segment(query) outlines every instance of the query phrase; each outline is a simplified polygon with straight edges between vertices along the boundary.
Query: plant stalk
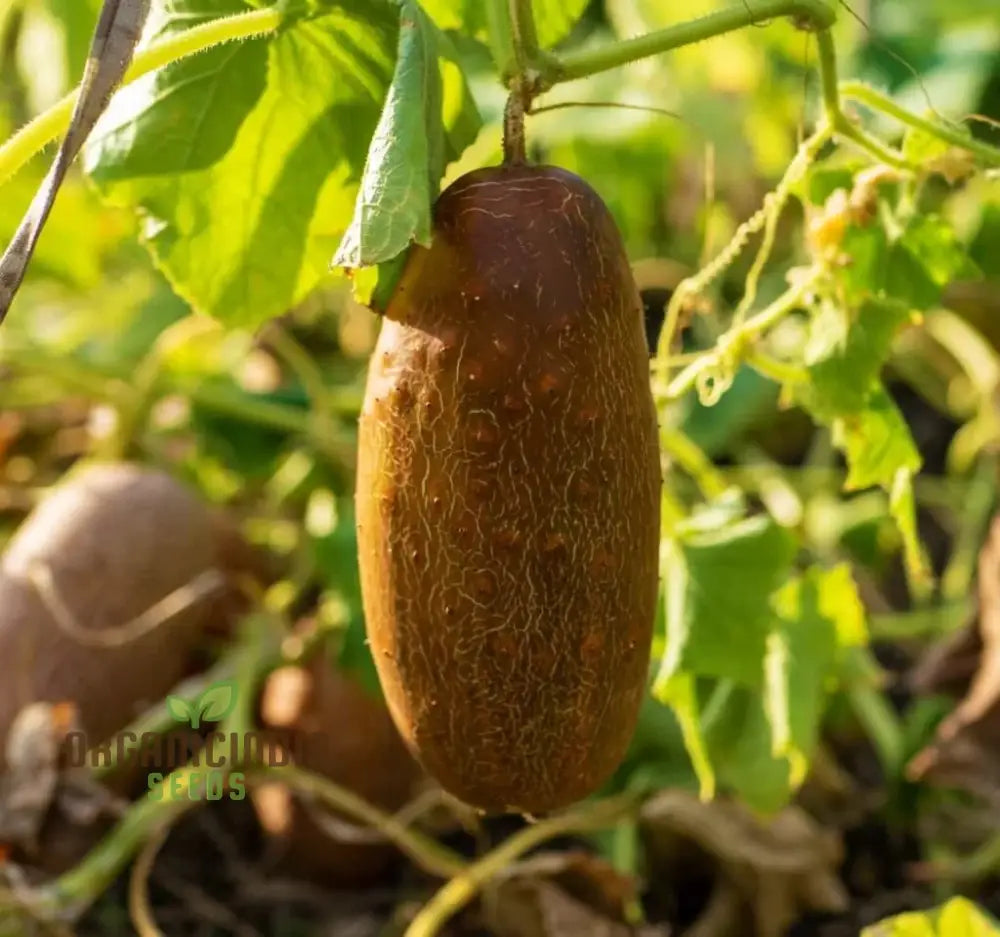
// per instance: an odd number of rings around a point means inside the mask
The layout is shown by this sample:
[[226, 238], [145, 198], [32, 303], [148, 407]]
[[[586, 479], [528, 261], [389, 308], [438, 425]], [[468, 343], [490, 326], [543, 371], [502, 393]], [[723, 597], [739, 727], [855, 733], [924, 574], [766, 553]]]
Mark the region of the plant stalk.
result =
[[835, 134], [852, 142], [880, 162], [903, 171], [908, 171], [914, 169], [902, 154], [869, 135], [846, 116], [841, 107], [835, 48], [832, 36], [828, 29], [817, 33], [817, 41], [824, 111], [827, 121]]
[[804, 280], [790, 288], [769, 305], [737, 327], [731, 329], [722, 335], [714, 348], [708, 350], [673, 379], [667, 387], [664, 396], [667, 401], [676, 399], [695, 386], [701, 374], [715, 367], [735, 350], [740, 349], [739, 359], [743, 360], [751, 351], [750, 345], [775, 324], [798, 307], [815, 282], [815, 275]]
[[626, 794], [606, 800], [585, 804], [576, 810], [550, 818], [521, 830], [484, 857], [453, 876], [415, 917], [405, 933], [405, 937], [434, 937], [452, 916], [468, 903], [489, 881], [505, 871], [521, 856], [536, 846], [558, 836], [591, 832], [613, 826], [624, 818], [635, 814], [639, 805], [639, 796]]
[[839, 84], [839, 92], [842, 97], [856, 100], [875, 110], [891, 117], [903, 124], [926, 133], [960, 148], [967, 150], [991, 165], [1000, 167], [1000, 148], [994, 146], [961, 133], [955, 129], [939, 122], [932, 121], [911, 113], [897, 104], [888, 97], [860, 81], [849, 81]]
[[508, 0], [508, 5], [511, 27], [511, 35], [518, 78], [523, 80], [539, 57], [539, 44], [532, 6], [532, 0]]
[[[665, 28], [636, 38], [569, 52], [556, 56], [551, 61], [539, 63], [545, 85], [585, 77], [683, 46], [692, 44], [771, 19], [789, 16], [806, 21], [819, 32], [830, 29], [836, 18], [834, 8], [824, 0], [755, 0], [754, 4], [735, 5], [700, 18]], [[835, 83], [832, 94], [835, 101], [836, 89]]]

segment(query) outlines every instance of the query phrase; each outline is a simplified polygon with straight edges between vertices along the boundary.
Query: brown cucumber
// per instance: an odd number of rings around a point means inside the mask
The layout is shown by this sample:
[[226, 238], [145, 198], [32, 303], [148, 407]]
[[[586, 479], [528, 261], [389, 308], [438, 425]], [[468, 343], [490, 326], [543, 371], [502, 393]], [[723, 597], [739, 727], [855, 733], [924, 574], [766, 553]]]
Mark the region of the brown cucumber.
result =
[[[156, 626], [132, 638], [100, 644], [101, 631], [112, 635], [171, 595], [216, 568], [211, 512], [194, 494], [165, 473], [131, 464], [94, 464], [74, 473], [40, 504], [11, 541], [0, 560], [0, 773], [4, 767], [3, 748], [10, 728], [21, 708], [35, 701], [74, 703], [91, 746], [104, 741], [168, 692], [184, 675], [218, 592], [174, 609]], [[44, 573], [66, 615], [96, 640], [86, 641], [69, 632], [32, 579], [37, 571]]]
[[[403, 807], [416, 792], [422, 773], [401, 740], [381, 698], [368, 692], [355, 678], [337, 668], [321, 653], [303, 668], [287, 666], [273, 672], [265, 684], [261, 702], [261, 717], [265, 727], [302, 735], [298, 766], [328, 778], [385, 811], [394, 812]], [[291, 792], [278, 784], [254, 793], [255, 806], [263, 828], [283, 844], [282, 866], [289, 871], [335, 887], [359, 887], [377, 882], [398, 854], [389, 842], [353, 842], [338, 838], [315, 820], [324, 810], [314, 807], [311, 811], [295, 801]], [[350, 829], [354, 821], [338, 816], [340, 826]]]
[[357, 516], [364, 605], [371, 648], [392, 715], [401, 733], [428, 771], [451, 793], [478, 808], [540, 814], [592, 793], [617, 767], [631, 738], [646, 685], [657, 588], [660, 479], [656, 416], [650, 389], [642, 306], [618, 230], [605, 204], [586, 182], [561, 168], [510, 165], [470, 172], [445, 190], [435, 207], [432, 245], [413, 249], [387, 309], [370, 369], [360, 428]]

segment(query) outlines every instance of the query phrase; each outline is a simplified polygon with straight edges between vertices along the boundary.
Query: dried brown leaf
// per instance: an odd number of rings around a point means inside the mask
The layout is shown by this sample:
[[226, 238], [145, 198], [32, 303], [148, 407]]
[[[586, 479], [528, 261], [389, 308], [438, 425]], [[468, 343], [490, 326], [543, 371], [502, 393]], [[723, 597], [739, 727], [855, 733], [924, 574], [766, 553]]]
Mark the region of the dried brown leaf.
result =
[[757, 818], [740, 804], [719, 800], [706, 803], [686, 791], [664, 791], [643, 805], [641, 820], [653, 857], [693, 845], [709, 857], [715, 867], [716, 891], [705, 913], [693, 927], [691, 933], [720, 936], [728, 932], [733, 916], [731, 907], [737, 895], [740, 903], [739, 937], [780, 937], [807, 910], [837, 911], [847, 907], [847, 894], [836, 873], [843, 853], [836, 833], [824, 829], [797, 806], [788, 807], [770, 819]]

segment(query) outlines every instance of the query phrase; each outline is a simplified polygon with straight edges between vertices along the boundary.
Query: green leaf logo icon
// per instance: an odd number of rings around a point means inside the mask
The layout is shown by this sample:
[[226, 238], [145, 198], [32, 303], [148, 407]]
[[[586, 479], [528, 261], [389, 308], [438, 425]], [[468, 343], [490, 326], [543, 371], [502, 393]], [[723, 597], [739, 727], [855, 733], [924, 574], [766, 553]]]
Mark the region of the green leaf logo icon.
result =
[[174, 720], [178, 722], [190, 722], [193, 726], [198, 717], [197, 713], [184, 697], [168, 695], [166, 699], [167, 708]]
[[237, 703], [237, 681], [222, 681], [210, 685], [197, 700], [190, 702], [182, 697], [167, 695], [166, 702], [169, 712], [177, 722], [188, 722], [193, 729], [198, 729], [206, 722], [219, 722], [231, 713]]

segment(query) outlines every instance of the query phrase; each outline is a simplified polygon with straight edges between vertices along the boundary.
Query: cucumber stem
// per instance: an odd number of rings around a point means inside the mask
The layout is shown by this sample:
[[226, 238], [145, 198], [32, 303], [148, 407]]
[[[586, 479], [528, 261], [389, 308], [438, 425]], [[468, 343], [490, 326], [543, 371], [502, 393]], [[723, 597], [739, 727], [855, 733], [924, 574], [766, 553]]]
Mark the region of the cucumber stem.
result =
[[522, 78], [530, 70], [532, 65], [539, 57], [539, 45], [532, 7], [532, 0], [508, 0], [508, 5], [511, 28], [511, 35], [518, 78]]
[[525, 93], [519, 85], [515, 85], [508, 97], [504, 112], [503, 135], [504, 166], [523, 165], [527, 162], [525, 135]]

